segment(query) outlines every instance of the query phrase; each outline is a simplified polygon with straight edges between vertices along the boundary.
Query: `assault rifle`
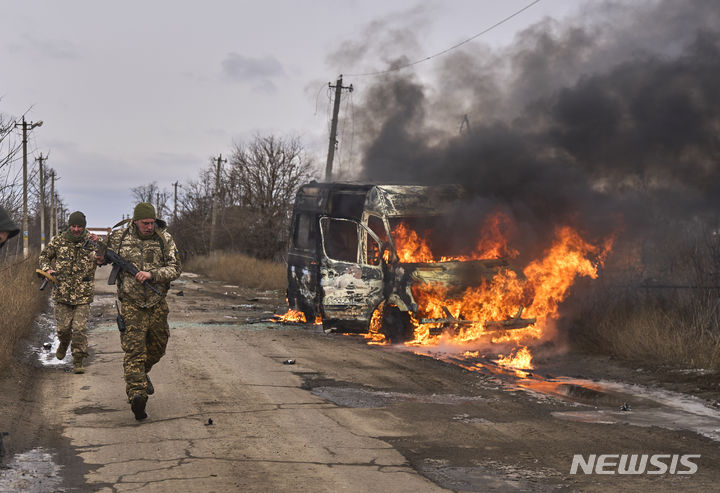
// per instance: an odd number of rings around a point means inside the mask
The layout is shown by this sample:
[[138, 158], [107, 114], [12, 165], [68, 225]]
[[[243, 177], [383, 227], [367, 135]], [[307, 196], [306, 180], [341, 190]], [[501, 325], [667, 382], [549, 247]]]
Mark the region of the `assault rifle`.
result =
[[[113, 268], [109, 276], [108, 281], [108, 285], [114, 285], [117, 277], [120, 271], [124, 271], [133, 276], [134, 277], [139, 271], [136, 266], [119, 255], [115, 252], [106, 248], [104, 257], [113, 264]], [[159, 295], [162, 295], [158, 288], [149, 281], [143, 283], [151, 290]]]
[[49, 281], [55, 284], [59, 283], [58, 282], [57, 278], [40, 269], [36, 269], [36, 274], [37, 272], [38, 276], [43, 278], [41, 285], [39, 289], [44, 290], [47, 285]]

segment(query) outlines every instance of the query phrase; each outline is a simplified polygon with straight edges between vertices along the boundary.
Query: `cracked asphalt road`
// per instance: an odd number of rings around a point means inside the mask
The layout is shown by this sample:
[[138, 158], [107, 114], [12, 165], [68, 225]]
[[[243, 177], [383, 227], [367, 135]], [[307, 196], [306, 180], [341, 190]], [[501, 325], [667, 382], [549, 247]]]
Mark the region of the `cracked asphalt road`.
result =
[[[491, 491], [711, 491], [720, 479], [718, 442], [691, 432], [652, 427], [578, 422], [556, 419], [552, 413], [576, 410], [578, 405], [511, 389], [495, 377], [398, 348], [369, 346], [359, 337], [324, 333], [319, 326], [275, 324], [261, 321], [285, 310], [284, 292], [253, 292], [185, 274], [169, 293], [171, 336], [166, 355], [151, 373], [156, 392], [147, 403], [148, 420], [136, 422], [125, 399], [119, 336], [115, 327], [114, 288], [106, 285], [107, 268], [98, 271], [96, 300], [91, 307], [90, 356], [85, 375], [68, 374], [69, 364], [38, 368], [17, 406], [0, 406], [2, 411], [12, 410], [12, 436], [26, 436], [24, 446], [42, 446], [61, 466], [57, 485], [31, 491], [198, 491], [360, 492]], [[701, 454], [696, 475], [569, 475], [572, 454], [635, 453]], [[10, 442], [12, 451], [19, 451], [20, 444]]]

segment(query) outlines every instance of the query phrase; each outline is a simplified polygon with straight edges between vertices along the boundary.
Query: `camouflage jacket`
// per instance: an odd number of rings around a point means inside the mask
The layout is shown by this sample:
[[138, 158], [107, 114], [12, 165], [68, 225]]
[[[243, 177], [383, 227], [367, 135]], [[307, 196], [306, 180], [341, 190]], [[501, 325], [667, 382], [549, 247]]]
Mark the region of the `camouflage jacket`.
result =
[[94, 258], [94, 247], [84, 246], [89, 234], [84, 230], [82, 238], [79, 242], [72, 242], [66, 238], [66, 231], [53, 237], [47, 246], [41, 253], [39, 259], [40, 270], [53, 269], [57, 272], [53, 275], [58, 279], [58, 283], [53, 285], [53, 299], [57, 302], [73, 305], [85, 304], [93, 302], [94, 288], [94, 276], [97, 265]]
[[128, 227], [112, 231], [107, 241], [107, 248], [112, 250], [126, 260], [132, 263], [141, 271], [149, 271], [153, 277], [150, 281], [163, 294], [159, 295], [150, 289], [143, 283], [138, 282], [133, 276], [126, 272], [121, 271], [117, 278], [118, 299], [122, 302], [145, 308], [153, 306], [163, 300], [170, 286], [170, 282], [178, 278], [181, 272], [181, 264], [176, 246], [172, 237], [168, 231], [156, 223], [156, 228], [151, 238], [147, 239], [140, 239], [135, 225], [131, 223]]

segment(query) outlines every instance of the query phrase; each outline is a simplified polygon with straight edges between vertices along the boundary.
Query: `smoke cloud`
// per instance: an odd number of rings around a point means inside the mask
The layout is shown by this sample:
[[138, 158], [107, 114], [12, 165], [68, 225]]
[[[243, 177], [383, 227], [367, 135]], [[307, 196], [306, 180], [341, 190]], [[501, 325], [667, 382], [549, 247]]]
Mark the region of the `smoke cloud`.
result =
[[[481, 221], [485, 213], [498, 208], [512, 214], [519, 226], [519, 239], [542, 245], [555, 224], [570, 224], [597, 238], [615, 233], [651, 236], [661, 226], [698, 222], [716, 229], [720, 200], [720, 4], [710, 0], [591, 3], [573, 18], [559, 22], [548, 18], [518, 34], [510, 46], [496, 50], [474, 42], [437, 59], [432, 76], [407, 69], [390, 72], [366, 82], [351, 80], [363, 95], [354, 110], [354, 127], [362, 148], [362, 165], [355, 179], [374, 182], [435, 183], [460, 183], [467, 187], [472, 197], [465, 222]], [[354, 54], [374, 51], [353, 45]], [[408, 58], [397, 58], [394, 63], [402, 65]], [[332, 59], [342, 59], [340, 51]]]

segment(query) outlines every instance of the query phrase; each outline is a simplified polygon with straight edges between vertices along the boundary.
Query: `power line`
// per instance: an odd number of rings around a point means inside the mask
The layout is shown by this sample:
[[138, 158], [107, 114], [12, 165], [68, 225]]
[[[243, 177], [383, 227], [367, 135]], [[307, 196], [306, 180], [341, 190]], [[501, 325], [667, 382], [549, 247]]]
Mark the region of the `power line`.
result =
[[510, 20], [540, 2], [542, 0], [535, 0], [524, 7], [482, 31], [446, 49], [434, 54], [407, 64], [380, 71], [356, 74], [345, 74], [350, 77], [375, 76], [393, 72], [404, 69], [443, 55], [479, 37], [487, 33]]

